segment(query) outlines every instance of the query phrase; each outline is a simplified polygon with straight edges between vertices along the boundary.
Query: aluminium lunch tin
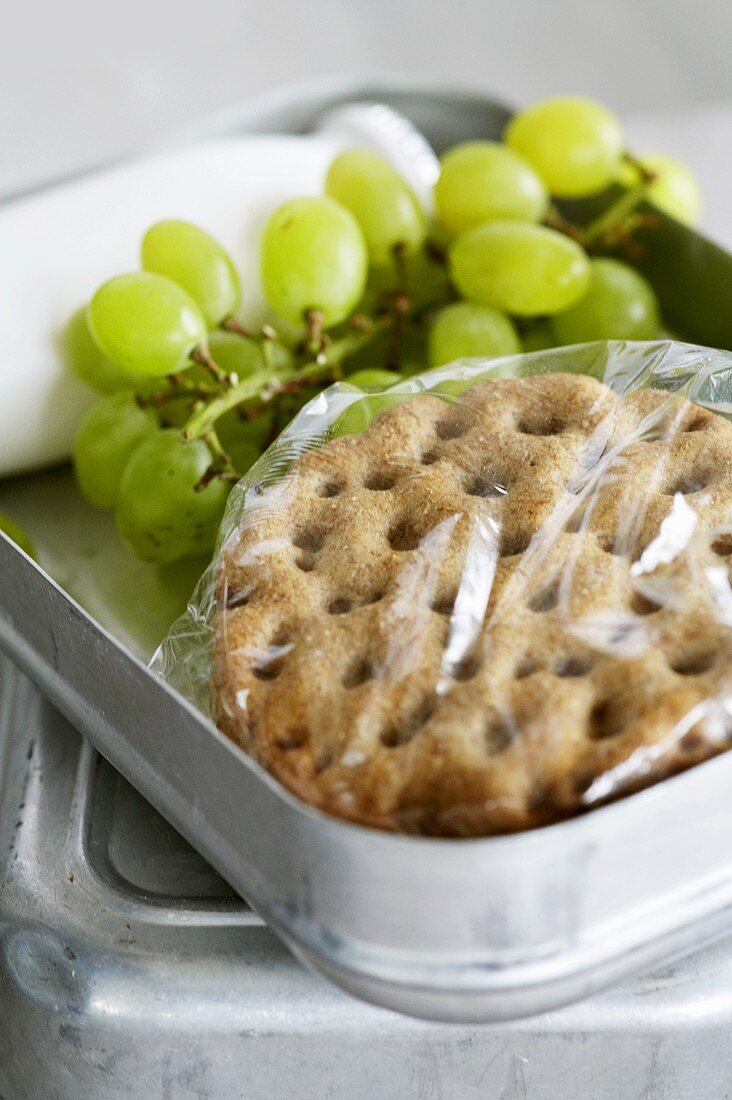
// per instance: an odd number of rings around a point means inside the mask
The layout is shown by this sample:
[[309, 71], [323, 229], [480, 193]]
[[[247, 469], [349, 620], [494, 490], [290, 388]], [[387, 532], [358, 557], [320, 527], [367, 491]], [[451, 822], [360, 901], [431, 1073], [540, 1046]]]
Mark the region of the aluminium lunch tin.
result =
[[[535, 1014], [584, 997], [641, 969], [667, 960], [725, 932], [732, 895], [732, 755], [722, 756], [646, 791], [572, 821], [515, 836], [466, 841], [445, 841], [381, 834], [323, 816], [293, 798], [153, 675], [4, 537], [0, 541], [0, 645], [76, 728], [196, 847], [302, 959], [355, 996], [413, 1015], [441, 1021], [499, 1021]], [[473, 135], [496, 136], [507, 112], [482, 98], [398, 85], [393, 87], [332, 82], [274, 97], [213, 122], [209, 134], [246, 129], [305, 129], [326, 105], [349, 99], [382, 99], [411, 116], [437, 148]], [[43, 475], [23, 481], [30, 502]], [[68, 980], [74, 989], [83, 976], [79, 966]]]

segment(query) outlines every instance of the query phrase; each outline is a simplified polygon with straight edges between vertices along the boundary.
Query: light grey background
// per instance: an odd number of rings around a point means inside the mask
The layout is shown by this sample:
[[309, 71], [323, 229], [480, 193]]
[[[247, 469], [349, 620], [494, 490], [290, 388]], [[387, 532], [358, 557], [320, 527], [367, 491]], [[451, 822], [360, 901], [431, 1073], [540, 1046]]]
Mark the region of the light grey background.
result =
[[606, 100], [628, 120], [635, 146], [662, 148], [684, 155], [699, 171], [708, 197], [706, 225], [732, 244], [732, 216], [726, 213], [732, 174], [732, 3], [726, 0], [434, 0], [270, 0], [267, 4], [230, 0], [31, 0], [0, 0], [2, 39], [0, 77], [0, 192], [7, 192], [131, 149], [169, 128], [283, 83], [325, 73], [412, 73], [494, 93], [517, 104], [550, 93], [580, 91]]

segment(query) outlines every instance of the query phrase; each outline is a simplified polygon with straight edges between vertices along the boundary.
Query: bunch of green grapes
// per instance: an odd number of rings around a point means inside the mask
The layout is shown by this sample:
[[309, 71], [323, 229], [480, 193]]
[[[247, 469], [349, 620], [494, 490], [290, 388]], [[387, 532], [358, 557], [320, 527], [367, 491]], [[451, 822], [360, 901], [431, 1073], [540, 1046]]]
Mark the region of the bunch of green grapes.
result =
[[[464, 303], [448, 306], [434, 319], [430, 342], [430, 362], [435, 366], [463, 356], [513, 354], [519, 341], [525, 351], [605, 339], [647, 340], [658, 336], [663, 325], [655, 292], [646, 279], [616, 254], [635, 226], [633, 206], [644, 198], [675, 218], [692, 225], [700, 215], [699, 190], [691, 173], [677, 162], [653, 154], [639, 159], [626, 154], [621, 123], [605, 106], [583, 98], [555, 98], [538, 103], [510, 119], [502, 143], [475, 141], [452, 148], [444, 157], [435, 195], [439, 218], [451, 237], [448, 260], [451, 280]], [[586, 198], [615, 184], [628, 189], [617, 204], [617, 221], [604, 213], [602, 234], [569, 224], [558, 212], [552, 200]]]
[[[203, 230], [187, 222], [170, 220], [153, 225], [142, 239], [141, 270], [110, 278], [70, 320], [63, 336], [67, 359], [76, 373], [102, 395], [78, 426], [72, 457], [80, 489], [94, 505], [114, 510], [118, 529], [133, 551], [145, 560], [164, 563], [211, 551], [229, 490], [238, 472], [214, 430], [205, 437], [185, 442], [180, 431], [196, 408], [217, 398], [221, 390], [257, 373], [264, 377], [291, 362], [285, 347], [265, 348], [265, 341], [226, 329], [240, 302], [240, 281], [234, 265], [222, 246]], [[271, 424], [263, 414], [229, 424], [223, 419], [220, 435], [230, 437], [231, 448], [245, 468], [258, 456]]]
[[[114, 510], [121, 537], [146, 561], [166, 562], [211, 551], [231, 484], [251, 466], [303, 403], [335, 379], [344, 378], [368, 393], [345, 413], [335, 432], [357, 431], [394, 398], [382, 392], [405, 376], [464, 357], [495, 358], [551, 346], [603, 339], [651, 339], [662, 325], [657, 297], [646, 279], [627, 263], [622, 250], [635, 226], [634, 206], [644, 198], [678, 219], [692, 223], [700, 211], [697, 184], [684, 166], [655, 154], [639, 160], [626, 154], [621, 126], [612, 113], [592, 100], [566, 98], [543, 101], [513, 117], [501, 142], [471, 141], [446, 152], [435, 189], [436, 220], [429, 222], [413, 191], [386, 160], [371, 150], [353, 149], [336, 156], [324, 180], [324, 195], [292, 199], [271, 214], [260, 243], [261, 282], [272, 316], [260, 332], [250, 333], [236, 317], [241, 301], [240, 281], [232, 258], [205, 230], [184, 221], [164, 220], [149, 228], [142, 241], [141, 270], [108, 279], [68, 324], [64, 343], [71, 367], [103, 395], [79, 426], [73, 457], [79, 485], [92, 504]], [[560, 215], [553, 201], [590, 195], [619, 184], [623, 198], [593, 226], [574, 227]]]

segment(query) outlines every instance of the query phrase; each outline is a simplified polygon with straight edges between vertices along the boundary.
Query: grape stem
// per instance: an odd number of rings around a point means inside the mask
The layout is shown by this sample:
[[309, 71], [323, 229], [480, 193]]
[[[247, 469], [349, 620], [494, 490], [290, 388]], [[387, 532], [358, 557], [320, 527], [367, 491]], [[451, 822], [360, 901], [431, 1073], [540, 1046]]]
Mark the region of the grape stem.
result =
[[205, 440], [214, 458], [222, 467], [231, 466], [231, 460], [224, 450], [219, 439], [217, 432], [213, 428], [205, 435]]
[[648, 223], [648, 217], [636, 214], [636, 208], [647, 196], [649, 187], [656, 178], [656, 174], [649, 170], [627, 150], [623, 155], [625, 162], [632, 166], [638, 174], [639, 182], [628, 189], [597, 218], [585, 226], [578, 226], [564, 216], [556, 206], [551, 205], [545, 218], [546, 225], [572, 238], [588, 251], [593, 252], [628, 240], [635, 228]]
[[568, 219], [562, 214], [556, 206], [551, 205], [548, 210], [545, 219], [545, 223], [548, 227], [556, 230], [568, 236], [581, 244], [584, 242], [584, 234], [583, 230]]
[[226, 318], [221, 322], [220, 327], [222, 330], [247, 338], [251, 338], [252, 334], [251, 330], [241, 323], [235, 317], [231, 316]]
[[299, 368], [289, 368], [277, 370], [265, 369], [255, 372], [239, 382], [201, 408], [195, 411], [183, 428], [182, 437], [185, 441], [206, 437], [218, 419], [231, 409], [256, 402], [266, 404], [279, 393], [286, 392], [305, 384], [326, 379], [338, 368], [343, 360], [370, 342], [378, 332], [385, 330], [392, 322], [391, 316], [375, 320], [368, 331], [355, 332], [333, 342], [319, 353], [317, 358]]
[[583, 243], [586, 249], [599, 248], [605, 243], [616, 240], [619, 232], [623, 235], [622, 228], [635, 212], [637, 207], [647, 194], [649, 186], [649, 181], [644, 181], [629, 189], [601, 215], [584, 228], [582, 236]]
[[638, 158], [630, 150], [625, 150], [623, 154], [623, 161], [634, 169], [638, 174], [642, 182], [648, 184], [653, 183], [657, 177], [657, 173], [650, 169]]
[[325, 319], [322, 312], [315, 309], [311, 309], [306, 312], [305, 319], [307, 327], [307, 336], [305, 344], [305, 348], [311, 353], [319, 357], [326, 348], [327, 339], [323, 331]]
[[195, 486], [195, 490], [199, 491], [206, 487], [215, 476], [228, 480], [237, 481], [241, 475], [236, 470], [231, 459], [224, 449], [221, 443], [215, 428], [211, 428], [205, 435], [204, 440], [210, 450], [213, 460], [209, 468]]
[[604, 241], [604, 245], [622, 249], [629, 262], [636, 263], [640, 261], [644, 250], [634, 238], [635, 231], [641, 228], [654, 226], [658, 224], [658, 217], [635, 212], [624, 221], [616, 226], [614, 230], [608, 232]]
[[167, 377], [174, 388], [163, 390], [159, 390], [151, 394], [138, 394], [135, 399], [137, 404], [140, 408], [160, 408], [173, 401], [187, 398], [193, 401], [208, 401], [217, 394], [220, 390], [197, 384], [192, 384], [176, 376], [171, 375]]
[[221, 384], [227, 384], [230, 380], [229, 376], [217, 365], [213, 359], [207, 346], [203, 345], [198, 345], [191, 351], [190, 356], [191, 361], [203, 367], [210, 373], [215, 380]]

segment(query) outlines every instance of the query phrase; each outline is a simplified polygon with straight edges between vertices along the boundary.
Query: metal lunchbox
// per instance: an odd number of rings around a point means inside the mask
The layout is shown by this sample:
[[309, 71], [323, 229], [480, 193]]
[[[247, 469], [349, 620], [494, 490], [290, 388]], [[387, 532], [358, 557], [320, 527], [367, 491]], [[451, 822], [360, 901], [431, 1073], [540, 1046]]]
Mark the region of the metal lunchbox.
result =
[[[731, 754], [580, 818], [523, 834], [464, 842], [381, 834], [323, 816], [296, 800], [229, 742], [4, 537], [0, 538], [0, 645], [11, 660], [3, 659], [0, 719], [0, 1004], [5, 1025], [0, 1036], [0, 1095], [6, 1100], [79, 1097], [398, 1096], [673, 1096], [725, 1096], [730, 1078], [722, 1048], [732, 1005], [727, 974], [732, 958], [724, 936], [732, 893]], [[382, 100], [411, 117], [437, 149], [466, 137], [496, 135], [508, 112], [484, 98], [413, 86], [334, 81], [270, 97], [193, 132], [306, 130], [328, 104], [351, 100]], [[31, 516], [39, 500], [54, 499], [68, 529], [78, 530], [68, 472], [54, 471], [1, 486], [0, 499]], [[359, 999], [351, 999], [299, 966], [281, 940], [302, 960]], [[78, 538], [65, 560], [70, 572], [82, 559]]]

